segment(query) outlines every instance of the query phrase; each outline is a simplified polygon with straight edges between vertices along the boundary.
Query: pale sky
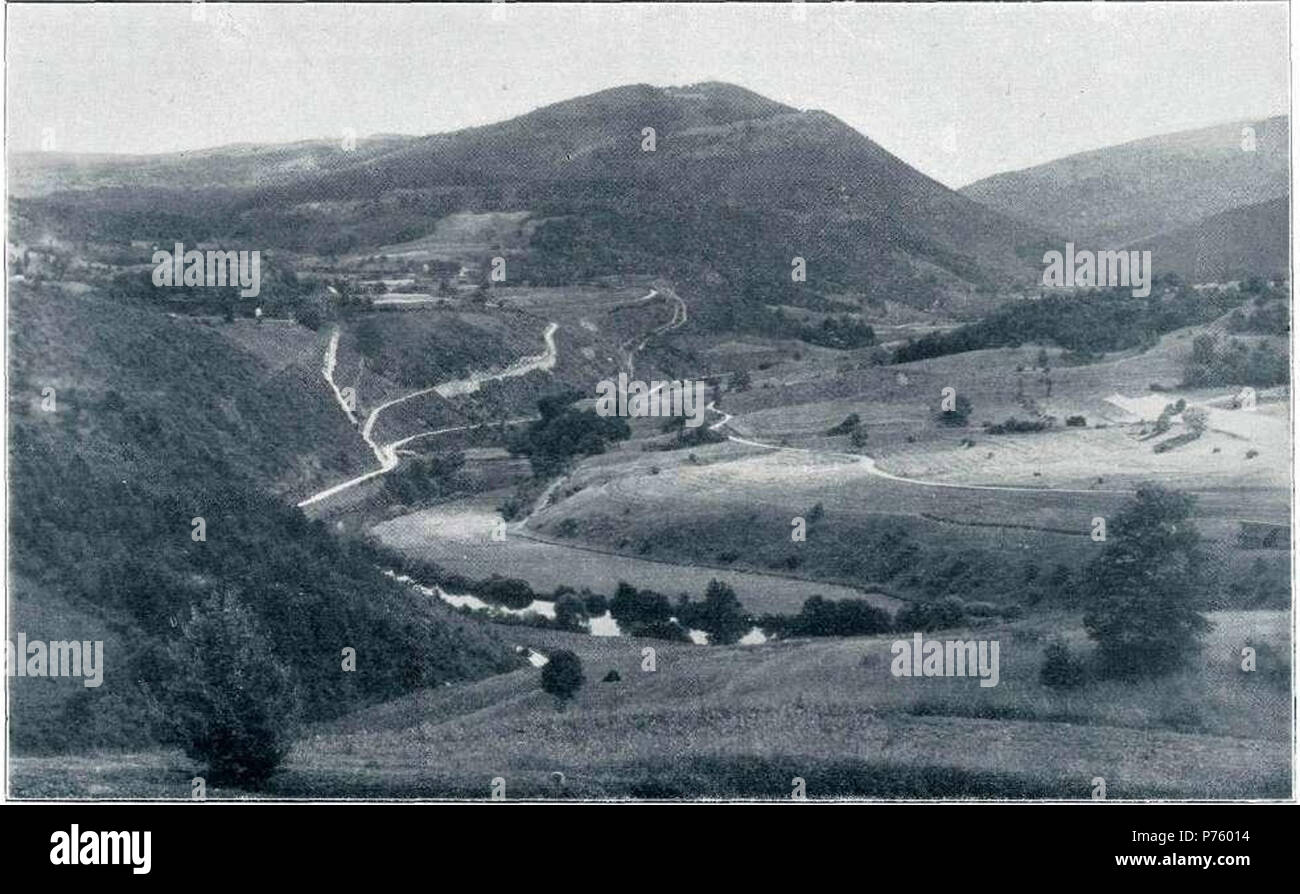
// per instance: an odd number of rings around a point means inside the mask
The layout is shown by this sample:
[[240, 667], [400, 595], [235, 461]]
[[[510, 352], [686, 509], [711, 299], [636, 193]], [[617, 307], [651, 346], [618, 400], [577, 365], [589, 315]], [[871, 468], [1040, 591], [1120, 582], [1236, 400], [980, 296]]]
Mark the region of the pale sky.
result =
[[11, 149], [37, 150], [48, 127], [62, 151], [155, 153], [241, 142], [263, 143], [370, 133], [427, 134], [503, 120], [549, 103], [623, 84], [681, 85], [710, 80], [731, 82], [797, 108], [827, 110], [939, 182], [956, 187], [995, 172], [1025, 167], [1068, 154], [1160, 133], [1288, 112], [1288, 10], [1285, 3], [1093, 4], [711, 5], [394, 5], [206, 4], [200, 21], [189, 4], [6, 5], [6, 125]]

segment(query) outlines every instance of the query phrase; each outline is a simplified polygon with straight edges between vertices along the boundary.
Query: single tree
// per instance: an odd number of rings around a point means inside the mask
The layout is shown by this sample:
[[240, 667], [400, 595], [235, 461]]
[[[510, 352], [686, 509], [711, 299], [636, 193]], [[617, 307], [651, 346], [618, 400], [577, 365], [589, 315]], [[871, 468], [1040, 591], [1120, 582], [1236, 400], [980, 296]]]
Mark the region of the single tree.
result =
[[1082, 576], [1086, 609], [1083, 626], [1098, 644], [1102, 668], [1119, 676], [1155, 676], [1177, 668], [1199, 649], [1199, 640], [1212, 626], [1200, 612], [1205, 560], [1199, 548], [1200, 536], [1191, 519], [1194, 497], [1153, 485], [1140, 486], [1133, 501], [1110, 522], [1107, 543]]
[[561, 704], [575, 695], [585, 681], [581, 661], [575, 653], [569, 650], [558, 650], [550, 654], [548, 662], [542, 669], [541, 682], [543, 690], [551, 694], [560, 700]]
[[714, 579], [708, 585], [703, 603], [694, 607], [691, 623], [708, 634], [710, 643], [724, 645], [733, 643], [740, 639], [752, 626], [752, 619], [745, 611], [732, 586]]
[[605, 596], [601, 594], [592, 593], [585, 588], [580, 594], [584, 600], [586, 610], [589, 617], [601, 617], [609, 611], [609, 603]]
[[586, 604], [582, 598], [575, 593], [566, 593], [555, 602], [555, 618], [557, 626], [562, 629], [574, 631], [581, 630], [588, 617]]
[[859, 414], [855, 413], [851, 413], [840, 423], [827, 431], [827, 436], [835, 436], [852, 433], [861, 429], [861, 420]]
[[221, 598], [213, 597], [191, 610], [191, 616], [170, 648], [170, 657], [177, 674], [164, 685], [163, 721], [172, 737], [192, 759], [206, 762], [211, 780], [255, 788], [271, 775], [289, 751], [299, 702], [288, 669], [277, 660], [252, 611], [230, 593]]
[[943, 409], [941, 403], [941, 408], [938, 414], [938, 419], [942, 424], [955, 427], [966, 425], [973, 408], [971, 403], [963, 394], [958, 394], [955, 399], [953, 409]]
[[1083, 683], [1085, 670], [1083, 664], [1070, 653], [1068, 646], [1061, 638], [1051, 640], [1044, 651], [1044, 660], [1040, 672], [1040, 682], [1051, 688], [1066, 689], [1075, 688]]
[[1182, 415], [1184, 423], [1190, 431], [1198, 435], [1203, 434], [1208, 425], [1209, 417], [1208, 411], [1199, 407], [1192, 407], [1184, 410]]

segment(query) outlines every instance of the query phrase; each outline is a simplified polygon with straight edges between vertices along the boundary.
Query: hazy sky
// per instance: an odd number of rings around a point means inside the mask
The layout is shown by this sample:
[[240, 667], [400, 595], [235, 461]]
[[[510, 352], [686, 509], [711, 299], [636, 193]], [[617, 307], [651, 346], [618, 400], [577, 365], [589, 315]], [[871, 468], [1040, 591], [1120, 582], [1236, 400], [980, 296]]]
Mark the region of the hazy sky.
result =
[[925, 173], [950, 186], [1079, 151], [1159, 133], [1288, 111], [1288, 12], [1285, 3], [1093, 4], [850, 6], [842, 3], [699, 6], [655, 4], [582, 6], [205, 4], [201, 20], [189, 5], [7, 6], [7, 129], [12, 149], [38, 149], [50, 127], [58, 150], [147, 153], [243, 142], [269, 142], [387, 132], [424, 134], [501, 120], [565, 98], [628, 83], [680, 85], [709, 80], [729, 81], [795, 107], [823, 109], [847, 122]]

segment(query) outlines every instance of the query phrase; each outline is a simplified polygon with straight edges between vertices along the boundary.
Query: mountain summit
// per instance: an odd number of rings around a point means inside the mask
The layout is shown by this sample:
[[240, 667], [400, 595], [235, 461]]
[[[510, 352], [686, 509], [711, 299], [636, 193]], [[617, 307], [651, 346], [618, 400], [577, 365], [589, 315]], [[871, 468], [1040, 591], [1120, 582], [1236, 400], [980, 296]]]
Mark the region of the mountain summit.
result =
[[[353, 152], [318, 142], [262, 151], [276, 163], [257, 168], [259, 152], [240, 147], [238, 161], [218, 151], [151, 160], [160, 176], [127, 194], [102, 190], [78, 194], [99, 213], [75, 217], [84, 228], [76, 238], [174, 239], [178, 228], [203, 236], [234, 235], [270, 247], [323, 254], [370, 251], [427, 236], [449, 213], [525, 212], [534, 223], [524, 269], [541, 281], [565, 282], [618, 273], [666, 274], [710, 284], [736, 311], [748, 303], [783, 303], [790, 289], [792, 258], [806, 259], [809, 290], [863, 294], [928, 306], [1013, 281], [1029, 281], [1042, 230], [986, 208], [932, 180], [826, 112], [797, 110], [733, 85], [713, 82], [680, 87], [624, 86], [553, 104], [507, 121], [445, 134], [359, 143]], [[106, 185], [117, 185], [140, 160], [94, 162]], [[167, 232], [139, 232], [140, 211], [167, 222]], [[58, 192], [25, 206], [24, 213], [39, 218], [43, 202], [61, 202]], [[229, 187], [214, 185], [223, 169], [232, 175]]]

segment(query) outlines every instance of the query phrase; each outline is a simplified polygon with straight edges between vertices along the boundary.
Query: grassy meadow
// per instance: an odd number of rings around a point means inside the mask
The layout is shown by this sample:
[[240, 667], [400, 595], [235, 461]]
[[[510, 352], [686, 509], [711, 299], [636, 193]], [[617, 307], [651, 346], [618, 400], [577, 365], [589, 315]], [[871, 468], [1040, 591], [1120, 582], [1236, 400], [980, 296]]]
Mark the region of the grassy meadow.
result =
[[[1004, 625], [929, 634], [936, 639], [992, 639], [1000, 641], [1000, 684], [982, 689], [974, 679], [892, 677], [889, 636], [784, 642], [752, 647], [702, 647], [512, 627], [507, 635], [515, 644], [544, 651], [567, 647], [581, 656], [587, 680], [570, 705], [540, 691], [537, 668], [421, 691], [304, 730], [281, 772], [258, 797], [408, 797], [488, 799], [492, 779], [504, 778], [507, 798], [790, 798], [793, 777], [806, 779], [808, 798], [877, 797], [1089, 799], [1096, 776], [1106, 779], [1107, 798], [1278, 798], [1289, 794], [1289, 635], [1285, 612], [1236, 612], [1211, 614], [1215, 626], [1201, 655], [1176, 675], [1138, 685], [1100, 680], [1073, 691], [1051, 690], [1038, 682], [1042, 645], [1062, 629], [1074, 646], [1085, 643], [1076, 618], [1052, 614]], [[187, 798], [195, 769], [175, 753], [140, 754], [14, 759], [13, 784], [16, 795]], [[1260, 649], [1255, 673], [1240, 670], [1240, 647], [1247, 642]], [[208, 789], [208, 798], [250, 796], [245, 791]], [[646, 649], [654, 649], [654, 671], [645, 670]], [[619, 681], [600, 682], [613, 669]]]

